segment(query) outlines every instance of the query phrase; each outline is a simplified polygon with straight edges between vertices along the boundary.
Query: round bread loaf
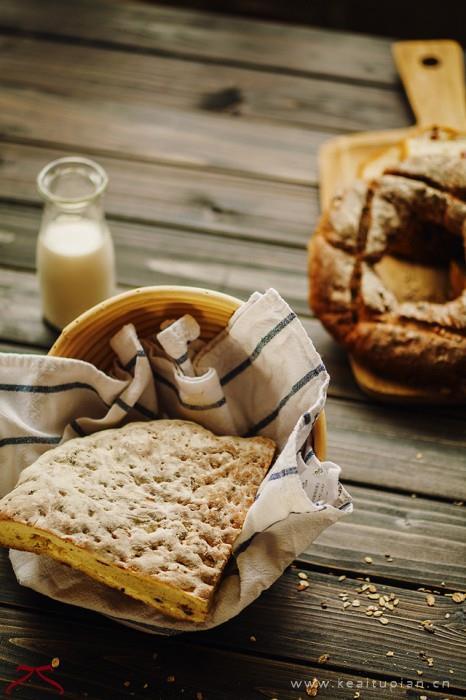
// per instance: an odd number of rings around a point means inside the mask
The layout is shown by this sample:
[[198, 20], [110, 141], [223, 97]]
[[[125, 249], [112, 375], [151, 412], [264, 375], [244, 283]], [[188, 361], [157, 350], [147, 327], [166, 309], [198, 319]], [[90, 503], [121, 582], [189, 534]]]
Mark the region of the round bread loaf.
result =
[[464, 268], [466, 239], [466, 158], [445, 152], [408, 158], [370, 182], [357, 181], [341, 195], [335, 197], [320, 221], [310, 245], [310, 303], [316, 314], [332, 335], [362, 364], [376, 373], [414, 385], [431, 387], [454, 398], [466, 399], [466, 289]]

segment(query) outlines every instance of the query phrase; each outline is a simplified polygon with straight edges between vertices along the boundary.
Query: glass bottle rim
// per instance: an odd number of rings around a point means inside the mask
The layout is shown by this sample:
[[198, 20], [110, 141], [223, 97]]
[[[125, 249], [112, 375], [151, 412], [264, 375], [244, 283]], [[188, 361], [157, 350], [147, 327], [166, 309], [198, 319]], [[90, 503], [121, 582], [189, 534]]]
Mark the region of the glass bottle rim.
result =
[[[42, 168], [37, 177], [37, 185], [40, 195], [47, 200], [57, 204], [64, 204], [75, 205], [86, 202], [92, 201], [102, 195], [108, 184], [108, 177], [106, 172], [103, 167], [93, 160], [79, 156], [66, 156], [50, 162]], [[54, 193], [50, 188], [54, 171], [58, 172], [60, 167], [73, 166], [88, 168], [89, 173], [95, 177], [88, 177], [94, 186], [94, 191], [88, 194], [74, 197], [70, 196], [64, 196]]]

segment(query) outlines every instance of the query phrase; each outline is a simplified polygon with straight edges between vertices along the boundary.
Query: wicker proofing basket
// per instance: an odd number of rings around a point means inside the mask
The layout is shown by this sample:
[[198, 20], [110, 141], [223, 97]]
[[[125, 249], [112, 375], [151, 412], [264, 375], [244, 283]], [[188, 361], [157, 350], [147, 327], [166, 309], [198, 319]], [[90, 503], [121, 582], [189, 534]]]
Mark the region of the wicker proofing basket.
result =
[[[191, 314], [198, 322], [201, 328], [201, 338], [206, 341], [210, 340], [226, 326], [229, 319], [242, 302], [234, 297], [218, 292], [198, 288], [179, 286], [152, 286], [134, 289], [104, 301], [85, 312], [65, 327], [49, 352], [53, 356], [76, 358], [89, 362], [105, 372], [111, 367], [114, 355], [108, 340], [126, 323], [133, 323], [140, 337], [146, 337], [153, 334], [163, 320], [179, 317], [187, 313]], [[321, 460], [325, 459], [326, 447], [326, 423], [323, 411], [313, 429], [313, 440], [315, 453]]]

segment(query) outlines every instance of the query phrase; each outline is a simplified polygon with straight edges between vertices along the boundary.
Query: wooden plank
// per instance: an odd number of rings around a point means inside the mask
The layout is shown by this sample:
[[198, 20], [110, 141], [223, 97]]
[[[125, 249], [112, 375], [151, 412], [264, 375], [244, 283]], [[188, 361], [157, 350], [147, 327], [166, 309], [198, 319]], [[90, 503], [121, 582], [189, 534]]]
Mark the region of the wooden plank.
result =
[[466, 417], [464, 409], [445, 409], [432, 411], [426, 408], [397, 407], [375, 403], [369, 404], [338, 401], [327, 404], [327, 415], [329, 434], [329, 457], [343, 466], [345, 478], [358, 483], [372, 483], [380, 487], [396, 489], [457, 500], [466, 500], [466, 432], [464, 427]]
[[[279, 649], [280, 655], [302, 661], [318, 658], [321, 654], [328, 653], [333, 663], [340, 668], [360, 673], [370, 672], [384, 677], [393, 676], [419, 681], [417, 670], [421, 670], [423, 682], [449, 680], [452, 688], [466, 688], [466, 659], [464, 653], [466, 637], [462, 608], [443, 596], [437, 596], [434, 608], [426, 606], [426, 593], [377, 584], [379, 594], [394, 595], [401, 601], [394, 612], [387, 613], [389, 623], [383, 627], [378, 619], [365, 615], [366, 606], [373, 602], [356, 592], [361, 583], [347, 579], [340, 584], [330, 577], [312, 572], [309, 578], [310, 587], [304, 591], [297, 591], [298, 579], [294, 570], [284, 575], [249, 608], [229, 623], [199, 636], [217, 647], [239, 649], [246, 648], [251, 634], [256, 638], [253, 648], [256, 653], [275, 655]], [[347, 593], [350, 601], [361, 599], [361, 606], [357, 608], [351, 606], [344, 610], [339, 593]], [[434, 622], [434, 633], [427, 633], [419, 622], [428, 618]], [[421, 652], [434, 659], [432, 668], [420, 659]], [[390, 649], [395, 652], [394, 658], [385, 656]], [[322, 603], [328, 607], [322, 609]]]
[[60, 0], [42, 0], [39, 6], [35, 0], [22, 0], [21, 4], [13, 0], [3, 0], [0, 7], [0, 26], [23, 32], [35, 32], [56, 37], [73, 38], [105, 45], [180, 57], [256, 67], [281, 72], [313, 75], [321, 74], [341, 80], [377, 83], [392, 86], [398, 82], [391, 57], [389, 39], [329, 31], [293, 25], [240, 19], [213, 13], [181, 10], [134, 2], [81, 0], [78, 11], [70, 13]]
[[[255, 241], [245, 241], [241, 244], [234, 240], [220, 236], [206, 236], [197, 233], [109, 220], [117, 254], [117, 271], [119, 283], [127, 287], [133, 287], [155, 284], [181, 284], [205, 287], [227, 292], [243, 299], [247, 298], [252, 291], [275, 287], [298, 313], [308, 313], [307, 290], [306, 255], [302, 250], [277, 245], [271, 246]], [[34, 217], [28, 218], [26, 222], [30, 227], [26, 229], [17, 217], [14, 222], [8, 214], [2, 220], [5, 251], [2, 258], [7, 264], [33, 269], [35, 240], [37, 235], [37, 224], [33, 225]], [[2, 278], [13, 280], [16, 272], [5, 269]], [[37, 310], [39, 301], [34, 302]], [[39, 212], [33, 211], [37, 218]]]
[[[99, 162], [109, 174], [109, 187], [105, 199], [105, 208], [108, 214], [116, 217], [221, 234], [241, 238], [266, 240], [304, 248], [318, 216], [319, 205], [316, 189], [312, 187], [241, 178], [230, 174], [212, 173], [201, 170], [194, 173], [191, 169], [98, 156]], [[36, 182], [37, 174], [46, 163], [64, 155], [62, 150], [2, 142], [0, 146], [0, 197], [18, 202], [39, 203]], [[83, 155], [93, 156], [94, 154], [81, 151]]]
[[[171, 641], [137, 633], [105, 623], [101, 617], [93, 616], [92, 645], [89, 645], [89, 628], [78, 624], [70, 637], [67, 620], [45, 619], [43, 615], [0, 609], [1, 630], [0, 677], [4, 683], [18, 677], [16, 666], [24, 662], [34, 666], [50, 663], [51, 659], [58, 657], [61, 663], [52, 676], [64, 686], [67, 698], [89, 697], [98, 698], [152, 698], [159, 700], [171, 700], [179, 697], [222, 700], [255, 700], [259, 697], [278, 697], [282, 700], [297, 700], [299, 689], [305, 697], [305, 683], [310, 683], [315, 676], [320, 682], [319, 697], [343, 700], [353, 696], [358, 687], [363, 689], [364, 698], [393, 698], [389, 683], [371, 677], [367, 668], [363, 676], [332, 670], [313, 661], [305, 665], [289, 663], [263, 658], [247, 653], [228, 652], [196, 644], [196, 636]], [[42, 683], [36, 678], [18, 691], [25, 700], [34, 700], [47, 694]], [[397, 699], [412, 698], [412, 691], [407, 686], [398, 688]], [[445, 698], [445, 694], [429, 691], [429, 698]], [[450, 700], [459, 697], [448, 692]], [[215, 673], [206, 673], [206, 669], [215, 669]]]
[[309, 184], [316, 169], [315, 159], [318, 148], [329, 135], [301, 128], [265, 123], [202, 112], [188, 112], [158, 105], [144, 106], [133, 100], [129, 102], [116, 97], [114, 101], [82, 100], [69, 95], [38, 93], [33, 90], [4, 86], [0, 94], [0, 131], [4, 139], [57, 146], [65, 152], [80, 152], [84, 143], [86, 151], [99, 155], [127, 156], [137, 160], [181, 165], [195, 170], [208, 168], [216, 172], [234, 171], [246, 177], [259, 177], [265, 180], [280, 180], [301, 184]]
[[[423, 670], [422, 681], [427, 684], [447, 680], [453, 689], [464, 690], [466, 686], [465, 631], [462, 607], [444, 595], [435, 594], [435, 607], [427, 607], [425, 593], [377, 583], [377, 593], [389, 596], [393, 594], [400, 602], [393, 612], [385, 612], [390, 622], [384, 627], [376, 618], [365, 616], [366, 607], [374, 602], [356, 591], [362, 584], [353, 578], [339, 581], [338, 577], [308, 570], [309, 589], [297, 591], [297, 569], [289, 569], [271, 588], [235, 619], [209, 632], [183, 636], [174, 640], [161, 640], [148, 635], [134, 633], [95, 614], [60, 604], [38, 596], [34, 608], [30, 608], [29, 593], [16, 584], [9, 569], [2, 567], [0, 571], [1, 584], [0, 631], [2, 660], [9, 664], [19, 663], [19, 655], [24, 654], [22, 663], [47, 663], [54, 655], [61, 658], [60, 673], [69, 673], [73, 680], [78, 676], [90, 683], [95, 682], [97, 668], [101, 669], [100, 682], [111, 687], [112, 682], [124, 693], [123, 682], [128, 679], [135, 693], [142, 687], [138, 683], [148, 682], [158, 689], [169, 674], [184, 680], [185, 653], [181, 651], [186, 640], [193, 647], [201, 644], [206, 658], [216, 647], [255, 658], [270, 656], [283, 661], [305, 664], [300, 672], [325, 678], [329, 668], [339, 676], [346, 673], [386, 679], [420, 680], [416, 670]], [[426, 618], [434, 622], [434, 633], [427, 633], [419, 623]], [[360, 599], [360, 607], [343, 608], [343, 594], [351, 601]], [[154, 649], [158, 655], [150, 676], [148, 651], [153, 655]], [[431, 668], [419, 657], [421, 651], [435, 660]], [[317, 666], [317, 660], [323, 654], [329, 654], [328, 666]], [[168, 664], [164, 664], [164, 652], [173, 653]], [[199, 680], [206, 679], [205, 666], [201, 666]], [[207, 693], [209, 687], [205, 685], [196, 689]], [[385, 655], [390, 649], [396, 653], [392, 658]], [[89, 628], [92, 628], [92, 645], [89, 645]], [[280, 699], [287, 687], [280, 685]], [[273, 682], [270, 691], [278, 689]], [[82, 667], [88, 670], [83, 678]], [[68, 634], [72, 625], [73, 635]]]
[[96, 48], [66, 43], [16, 37], [9, 41], [8, 49], [0, 54], [0, 68], [3, 83], [19, 90], [26, 90], [101, 104], [133, 104], [149, 110], [155, 105], [185, 111], [224, 114], [230, 116], [232, 131], [237, 121], [255, 121], [276, 122], [309, 129], [338, 131], [367, 130], [405, 126], [411, 121], [406, 104], [395, 91], [364, 85], [339, 83], [307, 77], [300, 77], [214, 64]]
[[[326, 530], [300, 559], [313, 565], [414, 584], [441, 587], [442, 582], [451, 589], [465, 587], [466, 575], [466, 508], [429, 499], [411, 497], [373, 488], [361, 488], [353, 484], [348, 487], [354, 499], [354, 512]], [[453, 479], [449, 469], [444, 469], [444, 480], [447, 491]], [[371, 482], [376, 487], [381, 471], [374, 470]], [[343, 481], [346, 474], [346, 466], [342, 459]], [[423, 477], [419, 468], [417, 474], [418, 482]], [[444, 489], [438, 485], [438, 493], [443, 495]], [[364, 557], [370, 557], [373, 563], [367, 563]], [[388, 561], [386, 555], [390, 555], [393, 561]], [[331, 401], [330, 408], [337, 402]], [[460, 460], [462, 455], [458, 452], [457, 456]]]

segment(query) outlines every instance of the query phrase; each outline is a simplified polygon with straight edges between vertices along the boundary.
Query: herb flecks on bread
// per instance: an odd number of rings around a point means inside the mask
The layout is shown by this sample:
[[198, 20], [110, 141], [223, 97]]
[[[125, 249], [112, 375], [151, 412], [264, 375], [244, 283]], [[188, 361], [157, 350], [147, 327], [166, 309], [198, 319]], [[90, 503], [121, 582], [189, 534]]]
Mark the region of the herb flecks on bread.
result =
[[275, 444], [267, 438], [218, 437], [195, 423], [178, 420], [161, 420], [129, 424], [122, 428], [102, 431], [87, 437], [74, 439], [45, 453], [23, 472], [15, 489], [0, 501], [0, 545], [50, 556], [174, 618], [200, 621], [205, 620], [217, 585], [259, 486], [274, 458]]

